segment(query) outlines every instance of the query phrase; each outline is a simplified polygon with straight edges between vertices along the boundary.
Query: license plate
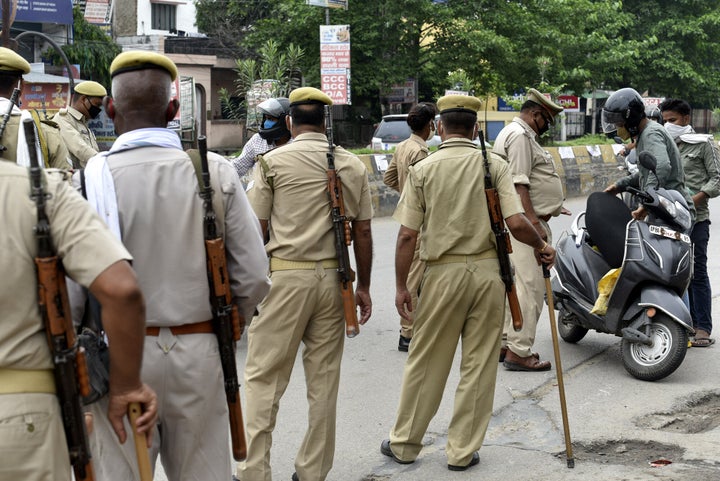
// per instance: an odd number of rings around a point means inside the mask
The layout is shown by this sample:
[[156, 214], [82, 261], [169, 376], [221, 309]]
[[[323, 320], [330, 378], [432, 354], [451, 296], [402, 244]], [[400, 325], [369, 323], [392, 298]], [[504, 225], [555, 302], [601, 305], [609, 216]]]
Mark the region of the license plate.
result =
[[649, 229], [650, 233], [672, 239], [676, 240], [680, 240], [690, 245], [690, 238], [688, 235], [674, 231], [674, 230], [665, 227], [654, 225], [649, 225]]

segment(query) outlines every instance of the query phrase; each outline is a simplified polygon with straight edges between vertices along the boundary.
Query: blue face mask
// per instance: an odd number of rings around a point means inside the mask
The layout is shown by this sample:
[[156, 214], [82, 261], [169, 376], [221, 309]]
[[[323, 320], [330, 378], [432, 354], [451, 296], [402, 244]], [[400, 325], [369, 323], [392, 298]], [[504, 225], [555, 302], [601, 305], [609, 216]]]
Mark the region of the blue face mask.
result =
[[274, 127], [277, 123], [277, 121], [275, 120], [266, 119], [263, 123], [263, 128], [266, 129], [270, 129]]

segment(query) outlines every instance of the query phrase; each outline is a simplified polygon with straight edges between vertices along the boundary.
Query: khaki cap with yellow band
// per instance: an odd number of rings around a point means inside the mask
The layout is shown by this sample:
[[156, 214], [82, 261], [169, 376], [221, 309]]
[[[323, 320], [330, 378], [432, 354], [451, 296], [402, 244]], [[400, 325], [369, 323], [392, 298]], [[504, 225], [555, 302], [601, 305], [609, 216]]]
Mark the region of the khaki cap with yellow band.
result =
[[164, 55], [153, 52], [145, 51], [128, 51], [120, 54], [114, 59], [110, 67], [110, 71], [111, 77], [127, 72], [148, 69], [159, 69], [167, 71], [170, 75], [173, 81], [177, 78], [178, 74], [177, 68], [173, 61]]

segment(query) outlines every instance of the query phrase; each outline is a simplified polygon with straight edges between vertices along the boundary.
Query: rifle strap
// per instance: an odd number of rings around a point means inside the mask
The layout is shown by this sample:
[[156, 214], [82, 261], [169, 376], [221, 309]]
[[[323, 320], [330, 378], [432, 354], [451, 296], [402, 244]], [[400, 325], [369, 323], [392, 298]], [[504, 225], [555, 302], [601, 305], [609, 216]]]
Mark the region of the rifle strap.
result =
[[47, 142], [43, 130], [41, 126], [41, 120], [38, 113], [34, 108], [29, 110], [35, 124], [42, 155], [45, 167], [49, 167], [49, 152]]
[[[222, 195], [213, 195], [212, 201], [214, 210], [216, 215], [218, 232], [224, 237], [224, 230], [225, 208]], [[198, 149], [188, 149], [186, 152], [192, 162], [198, 182], [198, 188], [202, 189], [202, 171], [200, 153]], [[218, 170], [212, 167], [216, 163], [208, 161], [208, 169], [213, 171], [210, 176], [210, 181], [213, 194], [223, 192], [222, 187], [218, 182], [218, 178], [219, 174]]]

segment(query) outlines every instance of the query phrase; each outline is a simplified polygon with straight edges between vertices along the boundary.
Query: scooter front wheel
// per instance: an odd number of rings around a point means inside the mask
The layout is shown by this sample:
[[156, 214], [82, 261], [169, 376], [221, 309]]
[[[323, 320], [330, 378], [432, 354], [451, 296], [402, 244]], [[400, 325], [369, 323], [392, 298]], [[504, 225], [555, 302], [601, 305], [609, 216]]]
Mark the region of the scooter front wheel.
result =
[[650, 337], [652, 341], [651, 345], [630, 342], [623, 339], [621, 348], [624, 367], [630, 374], [639, 379], [647, 381], [655, 381], [666, 377], [675, 371], [682, 363], [687, 351], [688, 334], [686, 330], [663, 313], [658, 312], [650, 326]]

